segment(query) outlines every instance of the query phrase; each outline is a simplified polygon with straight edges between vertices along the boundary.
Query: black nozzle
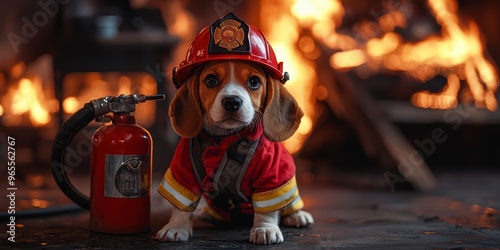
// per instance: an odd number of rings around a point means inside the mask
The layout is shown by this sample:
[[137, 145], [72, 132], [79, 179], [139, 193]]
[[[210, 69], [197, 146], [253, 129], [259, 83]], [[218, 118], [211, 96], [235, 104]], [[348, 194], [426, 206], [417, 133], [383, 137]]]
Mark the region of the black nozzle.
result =
[[157, 95], [153, 95], [145, 96], [145, 100], [147, 101], [148, 100], [163, 100], [165, 99], [165, 95], [163, 94], [155, 94]]

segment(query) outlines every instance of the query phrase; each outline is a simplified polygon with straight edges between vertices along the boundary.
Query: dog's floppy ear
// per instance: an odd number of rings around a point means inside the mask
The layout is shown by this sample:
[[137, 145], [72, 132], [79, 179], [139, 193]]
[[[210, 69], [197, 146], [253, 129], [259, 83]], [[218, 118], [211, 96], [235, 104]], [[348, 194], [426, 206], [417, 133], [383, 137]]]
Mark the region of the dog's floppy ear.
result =
[[199, 95], [198, 78], [199, 72], [197, 72], [187, 79], [177, 91], [170, 105], [169, 114], [174, 131], [183, 137], [190, 138], [195, 137], [201, 130], [203, 125], [202, 122], [202, 114], [200, 106]]
[[264, 134], [268, 140], [276, 142], [285, 140], [292, 136], [299, 126], [303, 113], [293, 96], [283, 87], [280, 81], [268, 76], [267, 79], [267, 96], [263, 114], [263, 118], [262, 125], [263, 123]]

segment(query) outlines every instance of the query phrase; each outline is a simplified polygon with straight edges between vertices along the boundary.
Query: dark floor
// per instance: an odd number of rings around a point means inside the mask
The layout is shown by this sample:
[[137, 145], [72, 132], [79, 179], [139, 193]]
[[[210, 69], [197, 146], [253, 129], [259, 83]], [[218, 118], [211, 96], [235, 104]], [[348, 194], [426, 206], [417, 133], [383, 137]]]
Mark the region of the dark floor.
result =
[[[438, 175], [439, 186], [435, 192], [423, 194], [411, 191], [396, 190], [392, 192], [388, 190], [349, 189], [340, 187], [301, 185], [300, 190], [306, 204], [306, 209], [315, 217], [315, 224], [306, 229], [282, 228], [285, 239], [285, 243], [265, 247], [269, 249], [341, 249], [346, 248], [365, 249], [437, 249], [500, 248], [500, 172], [473, 171], [469, 172], [448, 172]], [[156, 241], [152, 236], [168, 219], [169, 205], [153, 190], [152, 233], [133, 235], [115, 235], [95, 233], [88, 230], [89, 212], [77, 209], [69, 203], [57, 188], [36, 188], [19, 186], [17, 196], [17, 216], [27, 216], [25, 208], [46, 207], [47, 216], [16, 218], [15, 243], [8, 242], [5, 214], [6, 208], [2, 210], [2, 229], [0, 233], [0, 249], [26, 248], [45, 249], [84, 249], [107, 248], [111, 249], [134, 248], [148, 249], [155, 248], [184, 249], [252, 249], [259, 248], [248, 241], [249, 228], [223, 229], [199, 221], [195, 222], [194, 237], [187, 243], [164, 243]], [[51, 215], [52, 204], [67, 204], [63, 208], [72, 213]], [[2, 208], [7, 207], [6, 202], [2, 197]]]

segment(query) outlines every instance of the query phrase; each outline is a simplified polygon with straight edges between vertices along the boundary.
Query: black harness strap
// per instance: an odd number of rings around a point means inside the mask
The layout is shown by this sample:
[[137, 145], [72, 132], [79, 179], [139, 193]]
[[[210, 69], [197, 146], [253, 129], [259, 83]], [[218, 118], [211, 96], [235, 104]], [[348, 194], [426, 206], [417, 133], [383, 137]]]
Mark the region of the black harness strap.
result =
[[[221, 161], [213, 178], [213, 185], [215, 192], [206, 194], [214, 200], [214, 204], [219, 205], [219, 207], [226, 207], [229, 200], [235, 205], [244, 202], [250, 202], [250, 197], [245, 196], [241, 190], [241, 183], [247, 169], [260, 141], [260, 138], [254, 141], [244, 138], [239, 138], [228, 147]], [[195, 137], [190, 140], [189, 154], [195, 176], [200, 186], [206, 174], [202, 158], [203, 153], [208, 146], [216, 146], [217, 144], [201, 137]]]

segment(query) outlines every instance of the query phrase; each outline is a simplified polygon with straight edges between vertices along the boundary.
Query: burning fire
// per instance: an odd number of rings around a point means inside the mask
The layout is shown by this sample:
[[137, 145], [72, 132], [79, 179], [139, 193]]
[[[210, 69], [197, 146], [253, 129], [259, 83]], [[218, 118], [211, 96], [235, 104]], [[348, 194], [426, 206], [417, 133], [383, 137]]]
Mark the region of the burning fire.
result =
[[58, 100], [52, 97], [55, 95], [53, 87], [50, 83], [53, 81], [52, 70], [52, 59], [50, 55], [44, 55], [27, 65], [23, 62], [19, 62], [10, 69], [8, 76], [1, 76], [0, 85], [6, 83], [5, 93], [0, 98], [0, 114], [3, 124], [7, 126], [26, 126], [47, 127], [54, 123], [53, 114], [58, 111]]
[[[157, 94], [157, 88], [155, 79], [151, 76], [144, 72], [132, 73], [128, 73], [127, 76], [114, 73], [103, 74], [102, 73], [77, 73], [69, 74], [65, 79], [65, 91], [74, 90], [71, 94], [65, 93], [66, 98], [62, 102], [62, 109], [64, 113], [70, 115], [83, 108], [84, 104], [94, 99], [107, 96], [116, 96], [123, 94], [139, 93], [148, 95]], [[59, 105], [58, 100], [49, 97], [44, 93], [41, 77], [36, 76], [29, 78], [21, 78], [18, 83], [10, 86], [7, 92], [1, 100], [0, 107], [0, 114], [5, 125], [10, 126], [30, 125], [39, 127], [50, 125], [53, 119], [53, 113], [58, 112]], [[147, 102], [137, 105], [135, 114], [138, 123], [144, 126], [151, 126], [155, 121], [155, 117], [156, 107], [154, 102]]]
[[[315, 43], [315, 39], [327, 39], [325, 32], [335, 32], [335, 30], [341, 23], [344, 11], [340, 1], [325, 1], [319, 0], [309, 1], [305, 0], [287, 1], [278, 1], [276, 0], [267, 2], [261, 6], [261, 13], [262, 28], [272, 46], [279, 60], [284, 62], [284, 68], [291, 73], [290, 80], [284, 85], [295, 98], [304, 112], [304, 116], [300, 125], [297, 131], [291, 138], [284, 142], [285, 147], [292, 153], [298, 152], [302, 146], [303, 142], [311, 132], [316, 117], [315, 110], [315, 102], [317, 98], [316, 94], [326, 92], [317, 83], [318, 80], [313, 60], [318, 58], [320, 52]], [[304, 36], [299, 33], [302, 27], [310, 27], [313, 36]], [[287, 9], [291, 11], [278, 11]]]
[[[335, 51], [330, 58], [331, 67], [338, 70], [349, 70], [357, 67], [357, 72], [362, 78], [382, 70], [401, 71], [424, 83], [439, 74], [447, 79], [447, 84], [440, 93], [431, 93], [427, 91], [421, 91], [414, 94], [411, 99], [414, 105], [422, 108], [445, 109], [454, 108], [458, 103], [459, 95], [464, 102], [469, 95], [476, 106], [486, 108], [491, 111], [496, 110], [498, 104], [495, 95], [498, 84], [497, 69], [485, 58], [479, 30], [476, 24], [470, 20], [467, 26], [461, 26], [457, 12], [458, 7], [455, 0], [428, 0], [427, 4], [442, 29], [441, 35], [428, 37], [416, 43], [405, 42], [401, 36], [395, 32], [396, 28], [405, 28], [407, 24], [407, 8], [411, 8], [411, 1], [391, 1], [388, 11], [381, 11], [379, 16], [374, 16], [376, 22], [363, 21], [356, 27], [352, 35], [337, 33], [336, 29], [341, 25], [345, 13], [341, 0], [295, 0], [283, 1], [273, 0], [261, 5], [261, 19], [263, 28], [279, 59], [285, 62], [285, 70], [292, 72], [291, 79], [285, 86], [295, 97], [306, 114], [297, 133], [284, 144], [293, 153], [300, 149], [304, 140], [313, 127], [315, 116], [314, 108], [316, 99], [326, 98], [325, 90], [318, 86], [314, 62], [320, 53], [317, 44], [321, 44]], [[468, 88], [460, 90], [462, 80]], [[322, 97], [317, 97], [320, 92]]]
[[[394, 32], [394, 28], [398, 26], [404, 28], [406, 24], [403, 13], [396, 9], [382, 16], [377, 20], [379, 29], [385, 32], [381, 38], [373, 37], [364, 44], [356, 44], [356, 49], [346, 50], [333, 54], [330, 62], [332, 67], [336, 69], [347, 69], [360, 66], [365, 63], [374, 73], [382, 67], [394, 71], [401, 71], [423, 82], [428, 80], [437, 75], [442, 75], [448, 80], [446, 85], [441, 93], [431, 93], [424, 91], [415, 93], [412, 98], [412, 102], [415, 106], [424, 108], [445, 109], [453, 108], [457, 105], [460, 92], [460, 81], [464, 80], [468, 87], [464, 92], [470, 92], [474, 103], [478, 107], [484, 107], [491, 111], [496, 110], [498, 104], [494, 94], [498, 85], [498, 78], [496, 69], [484, 56], [478, 26], [470, 19], [467, 27], [460, 26], [457, 11], [457, 2], [452, 0], [438, 0], [427, 2], [438, 23], [442, 26], [442, 34], [438, 36], [432, 36], [416, 43], [405, 43], [399, 35]], [[341, 48], [331, 47], [335, 49]]]
[[11, 116], [17, 116], [18, 118], [23, 115], [28, 115], [30, 121], [33, 126], [43, 126], [49, 124], [51, 120], [51, 116], [50, 113], [57, 111], [57, 105], [54, 105], [54, 100], [46, 98], [42, 87], [42, 83], [40, 77], [34, 77], [33, 79], [23, 78], [18, 82], [17, 86], [11, 86], [5, 96], [3, 105], [6, 109], [5, 112], [9, 114], [11, 119], [5, 119], [6, 125], [14, 125], [18, 123], [19, 119], [15, 119]]

